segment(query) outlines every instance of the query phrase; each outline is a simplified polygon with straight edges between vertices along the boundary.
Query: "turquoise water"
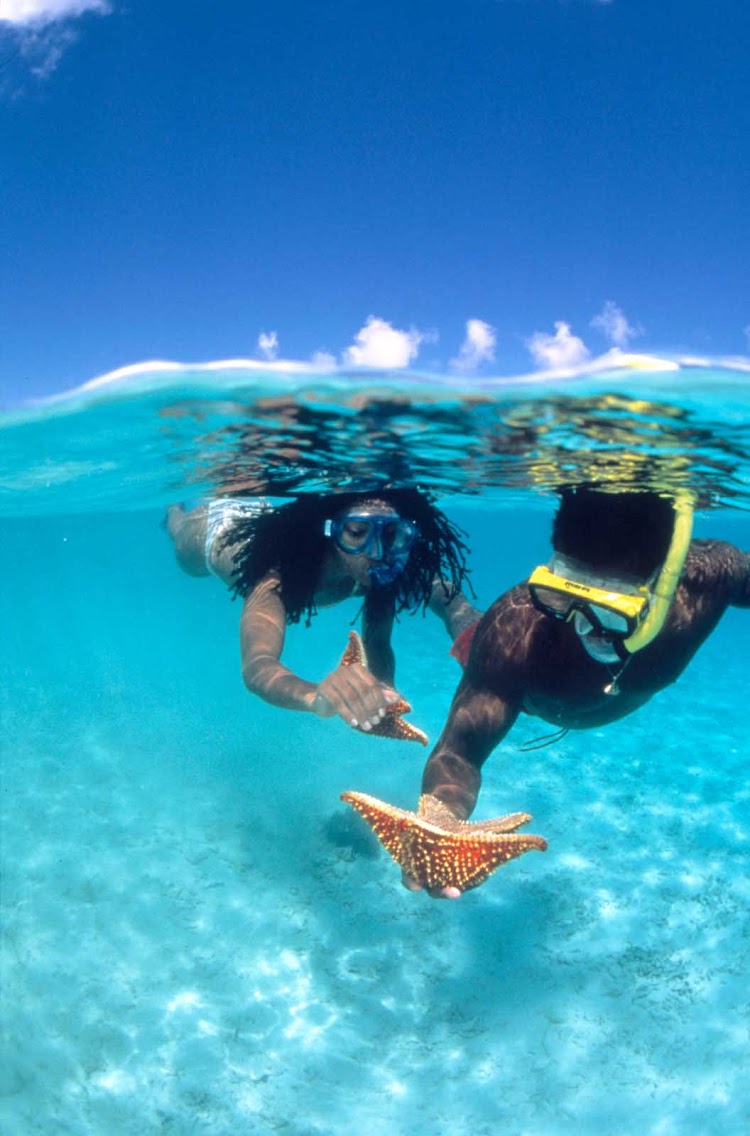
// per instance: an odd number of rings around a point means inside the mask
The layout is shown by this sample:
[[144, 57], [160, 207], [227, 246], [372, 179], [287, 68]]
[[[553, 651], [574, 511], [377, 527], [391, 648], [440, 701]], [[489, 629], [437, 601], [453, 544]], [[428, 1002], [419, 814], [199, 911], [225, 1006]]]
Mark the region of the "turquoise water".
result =
[[[442, 507], [468, 531], [478, 603], [484, 607], [546, 556], [556, 480], [589, 475], [692, 486], [701, 499], [695, 535], [722, 537], [750, 550], [747, 373], [699, 366], [664, 373], [622, 371], [537, 384], [490, 382], [462, 389], [428, 376], [359, 378], [183, 371], [98, 386], [54, 403], [9, 409], [1, 421], [0, 524], [6, 567], [2, 603], [2, 957], [4, 1048], [0, 1069], [0, 1129], [12, 1136], [283, 1133], [565, 1136], [569, 1133], [745, 1133], [750, 1123], [747, 1072], [750, 1049], [750, 777], [746, 709], [750, 622], [747, 611], [731, 610], [678, 682], [629, 719], [523, 755], [518, 746], [546, 731], [545, 723], [523, 718], [488, 762], [477, 817], [527, 809], [550, 850], [513, 862], [456, 904], [437, 903], [402, 890], [393, 861], [373, 847], [337, 801], [341, 790], [358, 789], [413, 807], [426, 750], [354, 733], [341, 723], [281, 712], [250, 698], [239, 679], [238, 609], [215, 579], [191, 579], [178, 571], [161, 521], [164, 506], [232, 482], [274, 493], [370, 478], [415, 476], [440, 490]], [[395, 630], [398, 685], [414, 706], [413, 720], [436, 740], [459, 675], [444, 632], [433, 618], [404, 617]], [[355, 601], [289, 631], [285, 662], [309, 678], [322, 677], [339, 660]]]

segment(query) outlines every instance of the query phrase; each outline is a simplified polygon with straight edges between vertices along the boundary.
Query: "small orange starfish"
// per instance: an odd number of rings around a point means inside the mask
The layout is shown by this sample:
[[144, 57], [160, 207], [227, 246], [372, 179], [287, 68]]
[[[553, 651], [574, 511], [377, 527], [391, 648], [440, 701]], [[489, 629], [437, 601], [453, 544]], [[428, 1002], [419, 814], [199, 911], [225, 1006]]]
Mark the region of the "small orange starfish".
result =
[[[415, 741], [427, 746], [428, 737], [424, 732], [404, 720], [402, 716], [412, 710], [411, 705], [402, 698], [386, 706], [386, 716], [366, 733], [407, 741]], [[341, 659], [341, 665], [346, 666], [357, 664], [369, 669], [364, 646], [357, 631], [350, 631], [347, 647]]]
[[531, 820], [530, 814], [518, 813], [486, 821], [469, 823], [458, 819], [442, 801], [428, 794], [420, 798], [418, 813], [397, 808], [366, 794], [348, 791], [341, 794], [341, 799], [352, 806], [370, 825], [385, 848], [407, 875], [429, 890], [455, 888], [463, 892], [479, 886], [501, 865], [532, 849], [545, 851], [548, 843], [539, 836], [515, 833], [517, 829]]

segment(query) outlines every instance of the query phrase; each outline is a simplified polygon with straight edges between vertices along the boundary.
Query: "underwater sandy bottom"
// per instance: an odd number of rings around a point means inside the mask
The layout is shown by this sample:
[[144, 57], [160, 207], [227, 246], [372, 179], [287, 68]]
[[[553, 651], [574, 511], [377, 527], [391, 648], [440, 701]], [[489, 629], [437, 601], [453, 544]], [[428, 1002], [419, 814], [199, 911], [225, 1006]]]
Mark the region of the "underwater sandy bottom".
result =
[[[731, 614], [682, 680], [628, 721], [524, 755], [515, 746], [546, 731], [543, 723], [524, 719], [488, 764], [477, 817], [527, 808], [550, 850], [515, 861], [457, 904], [438, 903], [403, 891], [394, 863], [377, 851], [337, 799], [342, 789], [357, 788], [408, 806], [415, 802], [425, 750], [262, 706], [243, 693], [232, 655], [213, 687], [201, 652], [163, 680], [154, 668], [115, 670], [108, 655], [99, 662], [112, 678], [91, 691], [74, 664], [81, 646], [70, 643], [71, 665], [45, 681], [44, 659], [14, 671], [15, 687], [4, 692], [5, 749], [2, 785], [3, 1049], [0, 1071], [0, 1130], [10, 1136], [140, 1136], [146, 1133], [424, 1134], [550, 1136], [569, 1133], [742, 1134], [749, 1128], [750, 780], [746, 734], [747, 612]], [[411, 620], [396, 629], [402, 688], [415, 704], [414, 720], [436, 738], [458, 673], [442, 631], [429, 621]], [[302, 666], [329, 630], [296, 633], [289, 661]]]

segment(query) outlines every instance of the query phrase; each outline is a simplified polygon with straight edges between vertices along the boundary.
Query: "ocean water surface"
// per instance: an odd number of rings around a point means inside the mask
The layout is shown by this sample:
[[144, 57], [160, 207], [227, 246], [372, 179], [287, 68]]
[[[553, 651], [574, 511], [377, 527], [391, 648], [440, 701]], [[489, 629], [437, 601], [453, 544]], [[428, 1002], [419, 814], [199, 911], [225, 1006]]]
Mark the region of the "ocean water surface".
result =
[[[750, 748], [746, 735], [750, 612], [732, 609], [677, 683], [628, 719], [525, 754], [519, 746], [548, 731], [538, 720], [521, 719], [488, 762], [476, 819], [525, 809], [550, 849], [513, 862], [454, 904], [404, 891], [396, 867], [338, 798], [354, 788], [413, 808], [427, 750], [354, 732], [340, 723], [281, 711], [250, 697], [241, 683], [237, 629], [240, 609], [218, 581], [181, 574], [162, 524], [166, 505], [222, 491], [283, 497], [312, 489], [416, 483], [430, 489], [467, 535], [478, 607], [485, 607], [547, 558], [556, 487], [581, 481], [692, 491], [699, 502], [694, 535], [720, 537], [750, 551], [750, 398], [747, 368], [663, 359], [607, 371], [536, 380], [466, 382], [426, 375], [334, 375], [243, 367], [144, 367], [40, 404], [10, 407], [0, 415], [0, 526], [5, 566], [0, 605], [2, 1024], [0, 1131], [11, 1136], [237, 1136], [244, 1133], [565, 1136], [570, 1133], [737, 1136], [750, 1130]], [[404, 615], [394, 630], [398, 684], [434, 743], [460, 674], [438, 620]], [[284, 661], [310, 680], [320, 679], [337, 663], [358, 605], [351, 600], [288, 632]]]

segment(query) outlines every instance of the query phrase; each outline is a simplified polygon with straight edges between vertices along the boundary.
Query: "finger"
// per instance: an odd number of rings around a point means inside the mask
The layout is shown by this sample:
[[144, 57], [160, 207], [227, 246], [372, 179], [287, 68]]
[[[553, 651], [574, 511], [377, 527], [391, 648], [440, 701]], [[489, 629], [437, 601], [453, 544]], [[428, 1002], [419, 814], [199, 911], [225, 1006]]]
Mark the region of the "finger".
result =
[[367, 685], [356, 672], [354, 667], [350, 666], [337, 672], [332, 678], [336, 685], [337, 692], [341, 703], [341, 717], [351, 725], [363, 729], [370, 728], [370, 719], [375, 710], [372, 705], [373, 701], [368, 695]]
[[398, 704], [400, 704], [400, 713], [404, 714], [409, 713], [412, 709], [411, 704], [405, 699], [403, 695], [390, 686], [382, 686], [382, 691], [385, 702], [388, 707]]
[[456, 887], [450, 886], [442, 889], [441, 898], [452, 900], [460, 899], [462, 894], [461, 890]]
[[457, 887], [451, 886], [447, 886], [439, 889], [428, 889], [428, 893], [432, 898], [437, 899], [453, 900], [461, 898], [462, 892]]
[[380, 685], [365, 669], [355, 666], [350, 666], [339, 670], [335, 676], [330, 676], [335, 683], [337, 692], [341, 700], [343, 709], [341, 716], [351, 724], [367, 731], [380, 722], [386, 713], [385, 699]]
[[[434, 899], [453, 900], [459, 899], [462, 894], [459, 888], [452, 886], [447, 886], [442, 888], [426, 889], [429, 896]], [[402, 871], [402, 885], [408, 890], [412, 892], [417, 892], [425, 890], [424, 885], [415, 878]]]
[[357, 697], [357, 686], [350, 681], [346, 668], [339, 667], [328, 675], [319, 685], [319, 691], [331, 705], [336, 713], [351, 725], [358, 725], [362, 709]]

